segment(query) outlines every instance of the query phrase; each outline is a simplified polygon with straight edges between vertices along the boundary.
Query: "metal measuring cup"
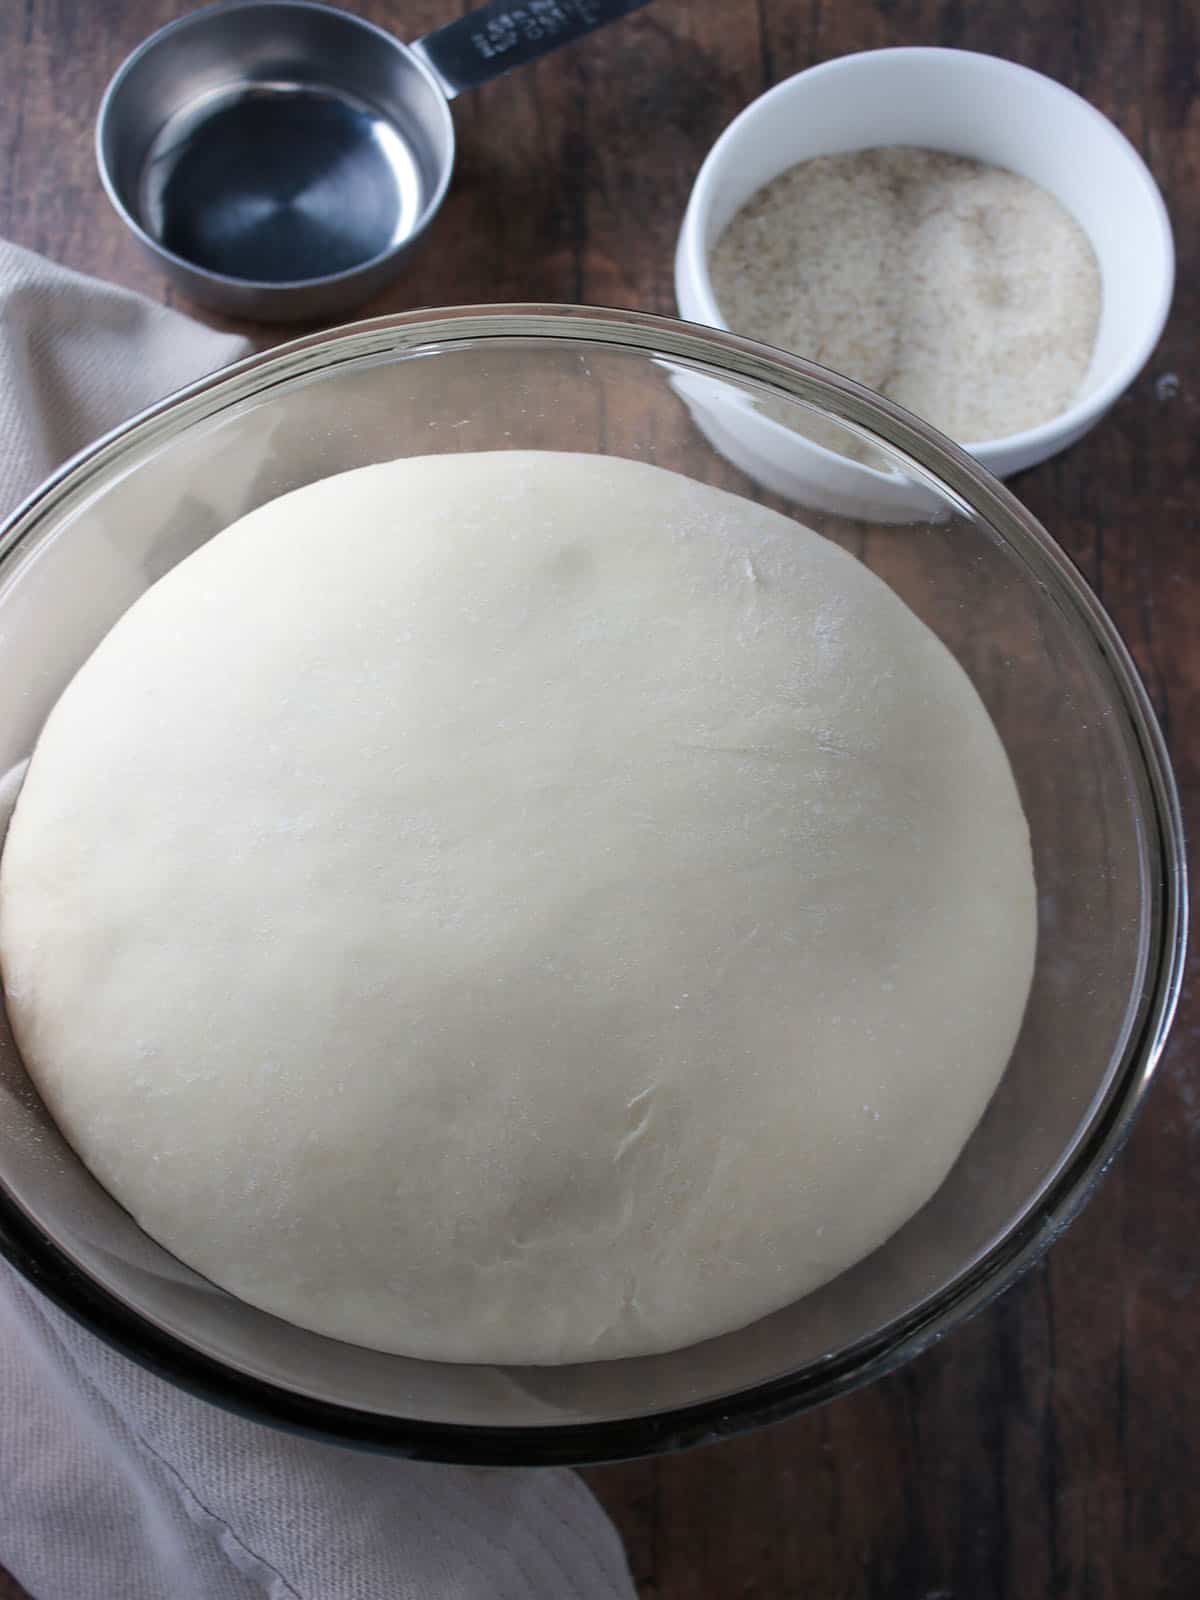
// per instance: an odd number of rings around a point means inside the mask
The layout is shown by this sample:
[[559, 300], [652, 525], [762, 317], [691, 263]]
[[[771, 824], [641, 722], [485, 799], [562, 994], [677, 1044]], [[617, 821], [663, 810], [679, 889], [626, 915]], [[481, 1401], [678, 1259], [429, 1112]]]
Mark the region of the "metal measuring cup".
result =
[[198, 302], [242, 317], [275, 322], [327, 318], [365, 301], [391, 278], [434, 218], [450, 183], [455, 157], [455, 133], [448, 100], [639, 8], [649, 0], [496, 0], [408, 45], [366, 20], [312, 0], [228, 0], [171, 23], [147, 39], [121, 66], [104, 95], [97, 122], [96, 147], [101, 180], [117, 212], [171, 279]]

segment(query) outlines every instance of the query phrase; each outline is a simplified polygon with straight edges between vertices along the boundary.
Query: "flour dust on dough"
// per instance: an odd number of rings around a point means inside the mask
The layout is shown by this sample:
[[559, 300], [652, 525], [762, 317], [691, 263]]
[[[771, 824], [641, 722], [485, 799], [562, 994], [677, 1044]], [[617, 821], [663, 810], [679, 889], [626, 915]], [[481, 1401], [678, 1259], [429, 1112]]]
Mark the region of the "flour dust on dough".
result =
[[9, 1008], [27, 1064], [59, 1125], [96, 1176], [161, 1244], [233, 1294], [305, 1327], [388, 1352], [462, 1362], [557, 1363], [660, 1352], [746, 1325], [830, 1279], [891, 1235], [939, 1186], [996, 1087], [1020, 1026], [1034, 953], [1034, 892], [1027, 830], [1005, 753], [974, 689], [942, 644], [880, 580], [836, 546], [783, 516], [666, 471], [616, 458], [519, 451], [402, 460], [324, 480], [255, 510], [166, 575], [117, 624], [61, 697], [38, 743], [8, 836], [0, 877], [0, 952]]

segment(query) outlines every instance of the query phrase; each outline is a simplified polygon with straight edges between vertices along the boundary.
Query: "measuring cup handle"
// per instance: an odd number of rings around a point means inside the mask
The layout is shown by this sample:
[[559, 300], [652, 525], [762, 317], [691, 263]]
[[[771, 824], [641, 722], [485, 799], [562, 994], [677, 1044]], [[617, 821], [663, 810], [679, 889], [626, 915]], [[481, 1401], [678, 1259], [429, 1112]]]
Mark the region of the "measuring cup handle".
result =
[[448, 99], [485, 83], [643, 7], [648, 0], [506, 0], [492, 1], [414, 42], [410, 47], [432, 69]]

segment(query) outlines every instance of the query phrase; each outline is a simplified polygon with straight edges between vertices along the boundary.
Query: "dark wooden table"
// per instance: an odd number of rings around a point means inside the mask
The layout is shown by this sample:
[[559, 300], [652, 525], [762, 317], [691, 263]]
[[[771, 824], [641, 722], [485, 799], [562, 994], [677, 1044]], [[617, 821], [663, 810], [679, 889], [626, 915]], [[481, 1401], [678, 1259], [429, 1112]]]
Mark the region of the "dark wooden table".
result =
[[[817, 1413], [716, 1448], [586, 1474], [624, 1533], [641, 1595], [657, 1599], [994, 1600], [1054, 1596], [1115, 1600], [1200, 1596], [1200, 1071], [1200, 962], [1195, 958], [1173, 1042], [1131, 1143], [1084, 1216], [1041, 1266], [991, 1309], [898, 1375]], [[433, 243], [371, 311], [498, 299], [580, 301], [672, 312], [671, 249], [690, 183], [708, 145], [742, 105], [772, 82], [830, 56], [873, 46], [935, 42], [999, 53], [1054, 75], [1103, 108], [1141, 149], [1168, 197], [1181, 259], [1173, 319], [1147, 370], [1106, 420], [1066, 455], [1016, 479], [1013, 487], [1081, 565], [1130, 643], [1168, 733], [1187, 812], [1200, 806], [1200, 96], [1197, 92], [1200, 13], [1188, 0], [943, 0], [658, 0], [647, 12], [456, 105], [461, 164]], [[191, 8], [184, 0], [4, 0], [0, 13], [0, 232], [63, 263], [170, 300], [174, 298], [106, 206], [92, 165], [92, 124], [103, 85], [124, 55], [152, 28]], [[449, 0], [353, 0], [351, 8], [410, 38], [457, 9]]]

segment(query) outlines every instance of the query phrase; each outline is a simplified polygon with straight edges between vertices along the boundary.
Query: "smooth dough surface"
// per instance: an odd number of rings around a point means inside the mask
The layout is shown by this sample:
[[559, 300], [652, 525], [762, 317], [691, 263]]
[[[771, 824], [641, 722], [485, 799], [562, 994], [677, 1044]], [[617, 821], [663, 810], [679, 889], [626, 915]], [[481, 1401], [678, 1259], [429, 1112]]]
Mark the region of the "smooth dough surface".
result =
[[830, 542], [768, 509], [641, 463], [572, 454], [512, 452], [408, 459], [331, 478], [257, 509], [170, 572], [121, 619], [63, 694], [38, 743], [7, 839], [0, 876], [0, 952], [9, 1008], [26, 1061], [53, 1114], [93, 1172], [152, 1236], [235, 1295], [311, 1329], [384, 1350], [444, 1360], [553, 1363], [659, 1352], [745, 1325], [831, 1278], [889, 1237], [937, 1188], [994, 1091], [1018, 1031], [1034, 961], [1034, 893], [1027, 829], [1001, 742], [968, 679], [939, 641], [879, 579]]

